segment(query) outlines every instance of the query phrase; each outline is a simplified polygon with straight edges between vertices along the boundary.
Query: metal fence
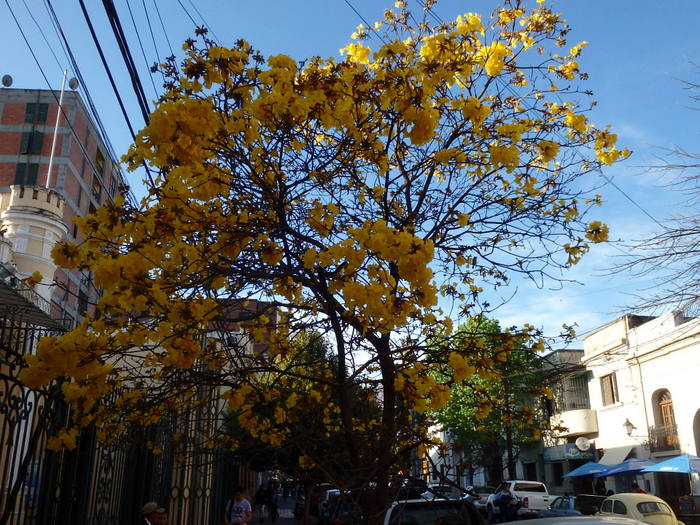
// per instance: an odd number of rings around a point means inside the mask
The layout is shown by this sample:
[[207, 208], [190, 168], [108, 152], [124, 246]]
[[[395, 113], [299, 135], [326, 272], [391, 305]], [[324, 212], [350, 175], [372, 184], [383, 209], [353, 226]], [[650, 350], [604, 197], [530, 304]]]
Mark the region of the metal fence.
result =
[[[46, 448], [48, 438], [69, 423], [69, 407], [63, 402], [58, 385], [45, 392], [36, 392], [22, 385], [18, 376], [24, 364], [24, 356], [34, 352], [39, 338], [55, 333], [57, 329], [26, 322], [26, 314], [3, 312], [0, 307], [0, 525], [30, 525], [66, 524], [113, 525], [139, 522], [141, 505], [148, 501], [156, 501], [168, 510], [172, 523], [187, 525], [219, 525], [231, 488], [236, 484], [251, 485], [252, 475], [229, 453], [217, 450], [202, 449], [179, 462], [171, 437], [175, 431], [194, 435], [207, 432], [216, 424], [217, 413], [212, 402], [200, 418], [172, 418], [147, 428], [134, 428], [119, 440], [109, 444], [99, 443], [92, 428], [82, 431], [74, 451], [52, 452]], [[148, 440], [157, 443], [163, 451], [155, 455], [144, 445]]]

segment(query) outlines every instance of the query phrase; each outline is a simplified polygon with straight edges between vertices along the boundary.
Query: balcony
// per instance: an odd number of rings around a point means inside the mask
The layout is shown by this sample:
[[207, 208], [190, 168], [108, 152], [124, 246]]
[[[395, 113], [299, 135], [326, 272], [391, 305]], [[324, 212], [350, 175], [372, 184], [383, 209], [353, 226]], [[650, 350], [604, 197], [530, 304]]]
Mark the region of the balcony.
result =
[[677, 426], [675, 425], [658, 426], [649, 428], [650, 444], [650, 452], [676, 451], [681, 450], [677, 431]]
[[553, 428], [564, 428], [558, 431], [559, 437], [570, 437], [583, 436], [598, 433], [598, 429], [597, 414], [595, 410], [591, 409], [577, 409], [563, 412], [555, 415], [550, 418], [550, 423]]

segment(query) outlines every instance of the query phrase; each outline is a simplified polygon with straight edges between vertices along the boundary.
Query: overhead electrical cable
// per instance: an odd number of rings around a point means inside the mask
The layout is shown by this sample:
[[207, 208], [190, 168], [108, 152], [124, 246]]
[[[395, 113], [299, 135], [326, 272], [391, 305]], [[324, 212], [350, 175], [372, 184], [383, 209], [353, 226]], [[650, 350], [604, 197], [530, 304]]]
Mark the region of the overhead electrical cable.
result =
[[156, 12], [158, 18], [168, 46], [171, 56], [174, 56], [173, 48], [169, 39], [162, 17], [158, 8], [156, 0], [153, 0], [153, 4], [155, 8]]
[[[145, 122], [148, 125], [150, 112], [149, 104], [147, 99], [131, 53], [117, 13], [112, 0], [103, 0], [103, 5], [119, 47], [120, 51], [125, 63], [132, 85], [134, 91]], [[84, 0], [80, 0], [81, 4]]]
[[100, 132], [103, 141], [111, 157], [115, 159], [117, 158], [102, 121], [94, 103], [92, 96], [75, 57], [51, 2], [51, 0], [46, 0], [46, 5], [55, 27], [65, 49], [73, 71], [79, 81], [79, 85], [84, 94], [88, 110], [96, 125]]
[[386, 40], [364, 17], [352, 4], [349, 0], [344, 0], [347, 5], [351, 8], [364, 23], [371, 32], [372, 30], [384, 44], [388, 44]]
[[[29, 51], [57, 104], [59, 103], [59, 99], [52, 87], [44, 70], [16, 16], [8, 0], [4, 0], [7, 7]], [[84, 158], [95, 172], [98, 172], [96, 165], [88, 153], [78, 134], [63, 107], [59, 106], [62, 115], [83, 155]], [[132, 205], [136, 205], [135, 199], [131, 191], [126, 191], [126, 197]], [[112, 198], [107, 189], [98, 177], [99, 183], [111, 200]], [[123, 181], [125, 180], [120, 169], [119, 171], [120, 177]]]
[[141, 0], [150, 34], [154, 49], [157, 58], [157, 62], [160, 62], [161, 59], [161, 55], [158, 49], [152, 26], [145, 1], [146, 0]]
[[[204, 26], [213, 37], [216, 42], [221, 42], [211, 26], [207, 22], [205, 18], [197, 8], [195, 4], [190, 0], [187, 1], [194, 10], [201, 20]], [[182, 2], [181, 0], [178, 0], [178, 2], [192, 22], [196, 26], [198, 25]]]
[[151, 70], [151, 66], [148, 61], [145, 51], [135, 19], [130, 4], [129, 0], [126, 0], [126, 4], [139, 45], [141, 52], [146, 68], [149, 73], [149, 78], [153, 88], [155, 98], [158, 98], [158, 91], [155, 84]]
[[53, 49], [54, 46], [48, 41], [48, 39], [41, 26], [36, 19], [32, 11], [27, 4], [26, 0], [22, 0], [22, 2], [29, 15], [39, 31], [41, 35], [53, 57], [60, 70], [64, 71], [65, 67], [59, 60], [56, 54]]
[[83, 0], [78, 0], [90, 32], [107, 75], [111, 86], [114, 92], [133, 141], [135, 138], [135, 132], [126, 109], [120, 93], [117, 87], [111, 70], [108, 64], [89, 15], [87, 11]]

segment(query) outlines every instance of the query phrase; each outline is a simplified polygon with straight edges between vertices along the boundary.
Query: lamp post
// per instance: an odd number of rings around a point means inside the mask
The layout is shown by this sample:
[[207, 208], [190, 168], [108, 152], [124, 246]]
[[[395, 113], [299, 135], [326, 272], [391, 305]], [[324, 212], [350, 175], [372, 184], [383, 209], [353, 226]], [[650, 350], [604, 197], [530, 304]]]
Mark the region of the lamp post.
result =
[[625, 431], [628, 436], [631, 437], [634, 430], [636, 430], [636, 427], [632, 424], [628, 418], [626, 418], [625, 421], [622, 426], [625, 428]]

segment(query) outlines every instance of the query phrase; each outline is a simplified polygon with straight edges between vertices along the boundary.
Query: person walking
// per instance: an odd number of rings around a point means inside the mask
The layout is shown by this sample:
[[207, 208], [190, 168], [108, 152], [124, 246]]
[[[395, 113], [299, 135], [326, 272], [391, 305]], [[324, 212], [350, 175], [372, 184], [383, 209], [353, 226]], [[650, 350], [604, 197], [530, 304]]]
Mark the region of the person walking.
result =
[[254, 513], [257, 517], [260, 523], [264, 523], [266, 515], [266, 509], [269, 499], [268, 495], [268, 491], [264, 483], [261, 483], [259, 487], [256, 491], [254, 497]]
[[226, 503], [224, 518], [224, 525], [245, 525], [252, 521], [252, 509], [250, 503], [245, 497], [245, 493], [243, 488], [239, 486], [234, 491], [234, 498]]
[[271, 523], [275, 523], [277, 519], [278, 515], [279, 502], [278, 501], [278, 486], [276, 480], [271, 479], [268, 485], [268, 500], [267, 504], [269, 511], [270, 519]]

